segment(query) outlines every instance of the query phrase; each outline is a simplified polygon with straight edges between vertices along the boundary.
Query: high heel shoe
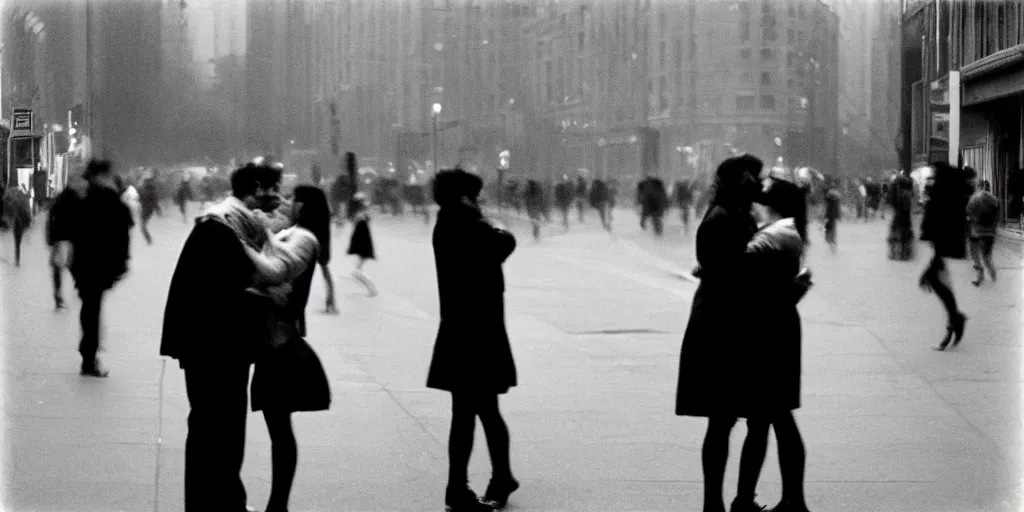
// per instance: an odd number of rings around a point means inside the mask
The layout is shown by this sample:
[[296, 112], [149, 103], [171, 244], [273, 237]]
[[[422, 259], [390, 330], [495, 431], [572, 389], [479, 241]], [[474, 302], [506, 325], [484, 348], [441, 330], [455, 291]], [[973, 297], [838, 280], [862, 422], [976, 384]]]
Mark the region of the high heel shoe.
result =
[[471, 489], [467, 488], [463, 490], [446, 492], [445, 507], [445, 512], [493, 512], [494, 507], [480, 500]]
[[491, 479], [482, 501], [496, 510], [503, 509], [507, 504], [509, 496], [521, 486], [514, 478], [510, 477], [506, 479]]
[[935, 348], [936, 351], [945, 351], [948, 346], [953, 338], [954, 330], [952, 326], [947, 327], [947, 331], [945, 336], [941, 342], [938, 347]]
[[964, 334], [967, 318], [963, 313], [958, 313], [957, 317], [954, 320], [952, 327], [951, 326], [954, 336], [953, 347], [957, 347], [962, 339]]

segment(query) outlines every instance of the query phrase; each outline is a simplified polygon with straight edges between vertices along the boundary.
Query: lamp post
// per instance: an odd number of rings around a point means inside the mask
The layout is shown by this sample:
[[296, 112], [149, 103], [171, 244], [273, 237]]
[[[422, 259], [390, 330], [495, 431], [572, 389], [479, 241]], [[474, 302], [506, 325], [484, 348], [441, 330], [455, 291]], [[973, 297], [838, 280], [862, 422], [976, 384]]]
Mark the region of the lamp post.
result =
[[439, 171], [438, 155], [438, 120], [442, 110], [442, 106], [439, 102], [432, 105], [432, 134], [433, 156], [433, 165], [435, 174]]
[[508, 150], [504, 150], [499, 153], [498, 180], [498, 188], [497, 193], [499, 216], [502, 212], [503, 205], [504, 177], [505, 172], [509, 169], [510, 159], [510, 153]]

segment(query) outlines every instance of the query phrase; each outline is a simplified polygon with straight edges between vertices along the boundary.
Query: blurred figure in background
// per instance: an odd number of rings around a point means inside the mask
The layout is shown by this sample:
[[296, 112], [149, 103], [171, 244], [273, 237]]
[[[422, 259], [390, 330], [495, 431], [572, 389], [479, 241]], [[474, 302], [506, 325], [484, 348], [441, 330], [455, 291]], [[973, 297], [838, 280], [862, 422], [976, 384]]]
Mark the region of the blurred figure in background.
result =
[[673, 192], [673, 198], [676, 205], [679, 209], [684, 228], [684, 232], [689, 233], [690, 208], [692, 203], [693, 197], [690, 180], [678, 180], [675, 184]]
[[377, 296], [378, 290], [374, 283], [363, 269], [366, 262], [375, 258], [375, 252], [369, 224], [370, 219], [369, 214], [370, 208], [365, 194], [357, 193], [353, 202], [353, 215], [352, 220], [354, 225], [347, 254], [357, 256], [356, 266], [351, 275], [366, 288], [370, 297]]
[[825, 204], [824, 215], [824, 223], [825, 239], [831, 251], [835, 252], [838, 246], [837, 233], [838, 223], [841, 217], [842, 207], [842, 199], [838, 191], [834, 181], [830, 181], [827, 187], [824, 199]]
[[5, 224], [13, 231], [15, 255], [15, 266], [20, 267], [21, 245], [25, 231], [30, 227], [32, 219], [32, 204], [29, 194], [22, 188], [11, 186], [4, 193], [2, 198], [3, 206], [3, 215]]
[[50, 259], [55, 305], [56, 309], [62, 309], [66, 306], [62, 293], [63, 271], [70, 264], [71, 249], [69, 241], [72, 237], [72, 230], [81, 201], [85, 194], [87, 184], [83, 176], [76, 174], [70, 177], [63, 191], [59, 194], [48, 212], [46, 229], [47, 243], [52, 251]]
[[567, 232], [569, 228], [569, 211], [572, 206], [574, 198], [574, 190], [573, 185], [568, 175], [563, 175], [562, 179], [554, 188], [556, 206], [558, 207], [562, 214], [563, 224]]
[[540, 241], [541, 231], [541, 223], [544, 207], [544, 196], [542, 187], [538, 181], [532, 179], [527, 182], [525, 194], [525, 199], [526, 209], [531, 222], [533, 235], [536, 240]]
[[92, 161], [88, 165], [84, 176], [88, 182], [86, 194], [79, 204], [70, 230], [71, 254], [71, 272], [82, 301], [81, 320], [82, 336], [79, 349], [82, 358], [81, 374], [95, 377], [106, 377], [109, 373], [100, 363], [96, 355], [100, 346], [100, 328], [102, 301], [105, 293], [127, 273], [130, 247], [130, 230], [134, 224], [130, 208], [122, 201], [117, 179], [108, 161]]
[[890, 187], [890, 194], [888, 200], [892, 210], [892, 217], [889, 228], [889, 234], [887, 239], [889, 247], [889, 258], [893, 260], [904, 261], [912, 259], [914, 255], [914, 238], [912, 217], [914, 205], [914, 181], [904, 171], [895, 177]]
[[661, 179], [653, 175], [649, 175], [638, 183], [637, 190], [638, 201], [640, 208], [640, 228], [645, 231], [648, 219], [652, 221], [655, 235], [660, 238], [663, 233], [663, 215], [669, 204], [667, 192]]
[[609, 216], [609, 192], [608, 187], [604, 181], [600, 179], [594, 179], [591, 185], [589, 195], [589, 201], [592, 207], [597, 210], [603, 227], [610, 232], [611, 226]]
[[139, 192], [141, 209], [140, 214], [140, 227], [144, 237], [148, 244], [152, 244], [152, 238], [148, 228], [148, 222], [154, 215], [160, 212], [159, 196], [155, 178], [154, 176], [150, 175], [142, 179], [141, 188]]
[[188, 202], [192, 201], [194, 197], [191, 185], [191, 181], [188, 176], [185, 176], [177, 188], [174, 199], [175, 203], [178, 207], [183, 217], [183, 221], [188, 224], [187, 209]]
[[990, 185], [988, 181], [982, 181], [980, 187], [971, 197], [968, 203], [967, 212], [970, 224], [970, 245], [972, 257], [977, 276], [972, 284], [978, 287], [984, 280], [986, 267], [994, 283], [996, 279], [996, 271], [992, 259], [992, 253], [998, 225], [1000, 207], [998, 199], [990, 192]]
[[947, 314], [947, 333], [936, 350], [942, 351], [946, 349], [952, 341], [954, 347], [958, 345], [963, 336], [967, 317], [959, 310], [952, 286], [949, 270], [943, 258], [965, 259], [966, 255], [966, 238], [967, 230], [965, 214], [969, 197], [967, 171], [957, 169], [945, 163], [934, 163], [934, 179], [925, 208], [921, 239], [930, 242], [934, 251], [928, 266], [919, 280], [920, 286], [927, 291], [932, 291], [937, 295]]

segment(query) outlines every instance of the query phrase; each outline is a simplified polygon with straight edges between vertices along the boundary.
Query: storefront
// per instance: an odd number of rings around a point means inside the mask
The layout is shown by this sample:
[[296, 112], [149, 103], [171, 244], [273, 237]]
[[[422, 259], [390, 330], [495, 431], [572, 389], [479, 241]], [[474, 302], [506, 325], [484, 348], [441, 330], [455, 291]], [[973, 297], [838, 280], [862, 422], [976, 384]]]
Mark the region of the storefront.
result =
[[1011, 177], [1024, 165], [1022, 147], [1024, 143], [1021, 136], [1024, 105], [1024, 45], [1019, 45], [993, 54], [962, 68], [962, 84], [963, 92], [960, 131], [960, 147], [962, 164], [973, 167], [979, 173], [979, 180], [988, 180], [991, 184], [993, 193], [999, 198], [1005, 223], [1013, 216], [1019, 219], [1020, 212], [1012, 202]]

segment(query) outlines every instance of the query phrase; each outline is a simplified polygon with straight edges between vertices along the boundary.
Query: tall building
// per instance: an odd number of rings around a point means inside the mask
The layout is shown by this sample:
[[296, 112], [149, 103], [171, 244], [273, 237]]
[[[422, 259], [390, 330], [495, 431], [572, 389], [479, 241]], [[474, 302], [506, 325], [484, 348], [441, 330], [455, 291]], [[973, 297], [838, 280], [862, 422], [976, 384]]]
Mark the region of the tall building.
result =
[[216, 69], [215, 64], [218, 59], [228, 56], [245, 56], [246, 16], [246, 0], [191, 0], [187, 6], [189, 32], [194, 50], [194, 60], [200, 72], [199, 79], [203, 86], [209, 87], [216, 78]]

